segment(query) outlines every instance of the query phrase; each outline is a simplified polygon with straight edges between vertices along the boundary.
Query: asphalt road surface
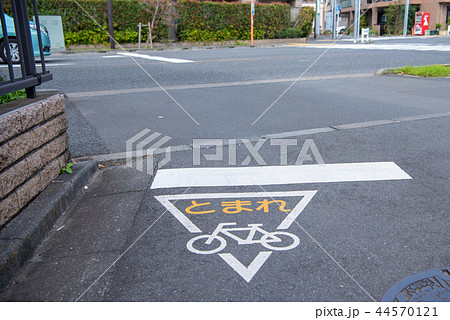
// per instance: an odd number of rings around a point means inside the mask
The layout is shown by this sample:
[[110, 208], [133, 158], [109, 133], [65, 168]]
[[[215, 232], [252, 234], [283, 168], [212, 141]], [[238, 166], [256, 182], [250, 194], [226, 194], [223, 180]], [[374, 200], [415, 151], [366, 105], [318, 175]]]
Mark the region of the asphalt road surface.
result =
[[[126, 151], [125, 141], [146, 128], [159, 132], [172, 138], [170, 145], [182, 145], [191, 143], [193, 138], [241, 138], [334, 125], [448, 111], [448, 83], [417, 79], [401, 79], [374, 76], [375, 72], [382, 68], [431, 63], [448, 63], [448, 53], [450, 42], [447, 38], [417, 38], [413, 39], [387, 40], [376, 41], [372, 44], [354, 44], [350, 41], [341, 41], [330, 48], [330, 41], [316, 41], [303, 45], [248, 48], [242, 47], [215, 49], [153, 51], [132, 52], [138, 56], [125, 56], [123, 52], [52, 55], [48, 64], [55, 78], [52, 82], [44, 84], [43, 88], [62, 90], [70, 97], [83, 117], [92, 125], [105, 145], [100, 147], [85, 135], [79, 150], [74, 147], [71, 154], [77, 156]], [[172, 62], [155, 60], [154, 59], [182, 59], [181, 64]], [[391, 46], [393, 50], [373, 50], [378, 46]], [[354, 49], [344, 49], [339, 46], [350, 46]]]
[[[159, 132], [158, 141], [174, 148], [170, 153], [163, 152], [154, 158], [136, 159], [132, 167], [112, 166], [101, 171], [80, 199], [60, 221], [12, 287], [2, 297], [6, 300], [108, 301], [376, 301], [391, 284], [407, 275], [429, 269], [448, 267], [450, 262], [448, 228], [450, 150], [448, 140], [450, 133], [450, 80], [373, 75], [380, 68], [424, 64], [449, 63], [450, 38], [415, 38], [404, 40], [379, 40], [367, 45], [341, 41], [336, 47], [328, 48], [325, 41], [270, 47], [133, 52], [133, 57], [111, 52], [52, 56], [48, 65], [56, 79], [44, 88], [63, 90], [68, 96], [72, 131], [89, 130], [75, 136], [72, 155], [81, 156], [109, 153], [118, 157], [127, 149], [126, 141], [141, 132], [130, 144], [137, 149], [152, 145], [151, 133]], [[198, 148], [199, 142], [210, 147]]]

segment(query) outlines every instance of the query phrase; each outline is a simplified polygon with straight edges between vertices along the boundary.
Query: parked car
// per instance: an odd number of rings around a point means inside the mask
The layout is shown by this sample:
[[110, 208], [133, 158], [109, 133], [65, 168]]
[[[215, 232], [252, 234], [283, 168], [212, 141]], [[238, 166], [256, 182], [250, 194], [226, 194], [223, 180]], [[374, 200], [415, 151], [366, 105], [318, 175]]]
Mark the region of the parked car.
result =
[[347, 28], [346, 26], [338, 26], [336, 29], [338, 34], [343, 34]]
[[[10, 16], [4, 14], [11, 57], [11, 63], [20, 63], [19, 47], [16, 38], [16, 34], [14, 24], [14, 19]], [[51, 54], [51, 45], [49, 35], [47, 30], [44, 25], [40, 25], [40, 29], [41, 37], [42, 41], [43, 53], [47, 56]], [[35, 58], [40, 56], [38, 39], [37, 34], [37, 28], [35, 22], [29, 21], [33, 50]], [[7, 62], [5, 44], [3, 32], [0, 23], [0, 56], [3, 61]]]

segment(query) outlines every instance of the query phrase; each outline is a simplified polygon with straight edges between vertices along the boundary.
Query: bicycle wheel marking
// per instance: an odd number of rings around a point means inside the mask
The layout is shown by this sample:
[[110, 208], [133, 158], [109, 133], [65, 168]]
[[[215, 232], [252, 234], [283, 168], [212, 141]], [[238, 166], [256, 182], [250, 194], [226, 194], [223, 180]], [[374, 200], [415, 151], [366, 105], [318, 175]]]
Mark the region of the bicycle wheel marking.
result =
[[[215, 230], [211, 234], [207, 234], [194, 237], [187, 242], [187, 249], [193, 253], [200, 254], [212, 254], [217, 253], [225, 249], [227, 242], [223, 236], [226, 236], [235, 241], [240, 245], [245, 245], [260, 244], [267, 249], [275, 251], [282, 251], [294, 249], [300, 243], [299, 239], [296, 235], [286, 232], [279, 231], [269, 232], [263, 229], [263, 224], [249, 224], [247, 227], [233, 228], [228, 227], [233, 226], [237, 223], [219, 223]], [[209, 246], [207, 249], [202, 250], [195, 247], [193, 243], [203, 243], [203, 239], [205, 244]], [[248, 235], [244, 238], [242, 238], [234, 234], [232, 234], [237, 231], [248, 231]], [[279, 237], [281, 235], [282, 235], [291, 239], [286, 242]], [[219, 246], [215, 245], [210, 246], [214, 240], [219, 241]], [[259, 239], [255, 237], [256, 233], [261, 233], [263, 236]], [[281, 241], [282, 245], [276, 246], [272, 246], [271, 243], [280, 243]]]
[[[297, 218], [317, 192], [315, 189], [306, 191], [266, 192], [234, 193], [211, 193], [195, 194], [161, 195], [155, 197], [191, 234], [200, 234], [191, 238], [186, 242], [186, 249], [192, 253], [202, 255], [217, 255], [242, 277], [246, 282], [250, 282], [255, 275], [267, 260], [273, 251], [286, 251], [294, 249], [299, 245], [300, 241], [296, 235], [286, 231]], [[275, 230], [271, 230], [262, 223], [255, 223], [240, 225], [233, 221], [238, 214], [254, 214], [253, 218], [258, 219], [264, 214], [269, 214], [269, 211], [278, 213], [282, 218]], [[230, 242], [239, 246], [259, 246], [261, 251], [257, 254], [249, 265], [245, 266], [231, 253], [227, 252], [227, 246]], [[218, 224], [214, 230], [204, 231], [192, 221], [194, 216], [202, 216], [206, 217], [212, 214], [221, 214], [225, 221]], [[296, 196], [300, 200], [292, 207], [288, 207], [286, 200]], [[181, 211], [174, 202], [190, 200]], [[215, 207], [210, 203], [214, 201], [218, 202]], [[254, 200], [257, 197], [260, 201]]]

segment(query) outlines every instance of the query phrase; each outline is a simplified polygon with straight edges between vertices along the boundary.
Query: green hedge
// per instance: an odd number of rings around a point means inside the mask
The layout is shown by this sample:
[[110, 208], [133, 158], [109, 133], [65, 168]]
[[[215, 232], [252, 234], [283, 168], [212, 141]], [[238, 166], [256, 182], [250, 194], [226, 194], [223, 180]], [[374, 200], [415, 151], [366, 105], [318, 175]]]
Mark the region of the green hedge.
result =
[[[38, 11], [40, 15], [62, 15], [63, 27], [65, 34], [66, 44], [95, 43], [105, 43], [109, 42], [108, 37], [94, 21], [88, 16], [90, 15], [107, 31], [107, 0], [76, 0], [81, 6], [81, 8], [72, 0], [38, 0]], [[151, 21], [154, 10], [154, 6], [146, 5], [142, 0], [112, 0], [112, 6], [115, 36], [118, 42], [138, 42], [138, 22], [145, 24]], [[166, 39], [168, 34], [168, 30], [160, 11], [156, 21], [153, 36], [156, 41]], [[144, 42], [148, 32], [148, 28], [143, 28], [142, 33]]]
[[[175, 4], [177, 13], [178, 26], [177, 35], [180, 41], [211, 41], [244, 40], [250, 39], [250, 3], [236, 3], [180, 0]], [[77, 0], [81, 7], [72, 0], [37, 0], [39, 15], [60, 15], [62, 19], [66, 45], [79, 44], [96, 44], [109, 42], [108, 36], [101, 29], [90, 17], [90, 15], [107, 31], [107, 0]], [[138, 41], [138, 22], [144, 23], [151, 22], [155, 6], [151, 5], [151, 0], [112, 0], [113, 10], [114, 32], [116, 40], [120, 43], [134, 43]], [[276, 3], [272, 4], [255, 4], [254, 29], [254, 39], [266, 39], [275, 38], [279, 31], [290, 27], [290, 6], [286, 4]], [[154, 41], [167, 40], [168, 36], [167, 19], [167, 13], [160, 9], [155, 24], [153, 35]], [[143, 27], [142, 34], [142, 41], [146, 40], [148, 29]], [[28, 13], [32, 13], [31, 6]]]
[[[250, 3], [205, 2], [181, 0], [177, 2], [178, 20], [178, 28], [177, 33], [180, 40], [185, 41], [211, 41], [234, 40], [250, 40]], [[285, 29], [290, 26], [290, 6], [286, 4], [255, 4], [254, 29], [254, 35], [255, 39], [269, 38], [274, 38], [276, 31]]]
[[300, 37], [308, 37], [312, 30], [313, 25], [313, 21], [315, 17], [316, 13], [314, 9], [313, 8], [308, 6], [309, 7], [304, 7], [299, 10], [298, 16], [295, 25], [298, 29], [300, 33]]

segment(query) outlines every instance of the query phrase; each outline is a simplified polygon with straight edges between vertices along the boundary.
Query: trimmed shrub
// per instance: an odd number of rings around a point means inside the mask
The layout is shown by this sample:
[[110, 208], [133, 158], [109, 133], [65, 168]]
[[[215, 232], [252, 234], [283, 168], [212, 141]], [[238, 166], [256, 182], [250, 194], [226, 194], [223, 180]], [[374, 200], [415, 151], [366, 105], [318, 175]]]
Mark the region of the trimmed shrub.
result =
[[279, 39], [290, 38], [297, 38], [301, 37], [301, 31], [296, 28], [287, 28], [285, 29], [280, 31], [276, 31], [275, 34], [275, 38]]
[[299, 10], [299, 13], [296, 21], [294, 25], [300, 32], [300, 36], [303, 37], [308, 37], [310, 34], [312, 30], [312, 24], [315, 17], [315, 10], [311, 7], [304, 7]]
[[[74, 32], [69, 31], [64, 33], [65, 41], [66, 45], [81, 44], [109, 44], [109, 39], [108, 35], [99, 28], [95, 28], [94, 30], [82, 30]], [[114, 36], [115, 40], [119, 43], [138, 43], [138, 31], [125, 30], [123, 31], [115, 31]], [[144, 41], [147, 39], [143, 36], [140, 41]], [[108, 30], [106, 26], [103, 30]]]
[[[250, 3], [195, 1], [181, 0], [174, 4], [176, 11], [176, 17], [178, 21], [177, 38], [183, 41], [212, 41], [245, 40], [250, 39]], [[60, 15], [62, 19], [66, 45], [81, 44], [96, 44], [109, 43], [108, 35], [101, 29], [107, 30], [107, 0], [77, 0], [80, 6], [72, 0], [37, 0], [39, 15]], [[160, 0], [115, 0], [112, 3], [114, 27], [114, 36], [119, 43], [133, 43], [138, 41], [138, 27], [139, 21], [145, 25], [152, 20], [157, 1], [161, 3], [153, 31], [153, 41], [167, 40], [168, 36], [168, 23], [169, 17], [167, 7], [169, 2]], [[275, 38], [275, 33], [290, 27], [290, 6], [286, 4], [275, 3], [271, 4], [260, 4], [256, 3], [254, 21], [254, 39], [266, 39]], [[148, 34], [148, 28], [144, 27], [142, 31], [142, 41], [146, 41]], [[29, 13], [33, 13], [29, 2]]]
[[[176, 6], [178, 14], [178, 27], [177, 34], [179, 39], [183, 41], [212, 41], [235, 40], [249, 40], [251, 31], [250, 20], [250, 3], [244, 3], [211, 2], [207, 1], [203, 2], [182, 0], [177, 2]], [[275, 38], [275, 32], [289, 27], [290, 21], [290, 6], [285, 4], [255, 4], [254, 29], [254, 39]]]
[[402, 32], [403, 24], [403, 12], [402, 7], [400, 3], [400, 1], [394, 1], [393, 4], [389, 4], [388, 8], [385, 9], [386, 19], [387, 19], [386, 23], [387, 27], [387, 33], [396, 35], [401, 33]]
[[[72, 0], [42, 0], [38, 2], [38, 11], [40, 15], [61, 15], [66, 44], [70, 44], [109, 43], [108, 37], [101, 29], [98, 24], [105, 30], [108, 30], [107, 25], [108, 21], [107, 14], [107, 0], [77, 0], [80, 6]], [[152, 21], [152, 17], [155, 7], [152, 1], [130, 0], [114, 0], [112, 3], [112, 10], [114, 26], [114, 36], [118, 42], [138, 42], [138, 22], [145, 24]], [[168, 30], [165, 20], [164, 12], [160, 10], [154, 26], [153, 37], [156, 41], [166, 39], [168, 34]], [[145, 41], [148, 32], [148, 28], [143, 28], [142, 33], [143, 42]]]

